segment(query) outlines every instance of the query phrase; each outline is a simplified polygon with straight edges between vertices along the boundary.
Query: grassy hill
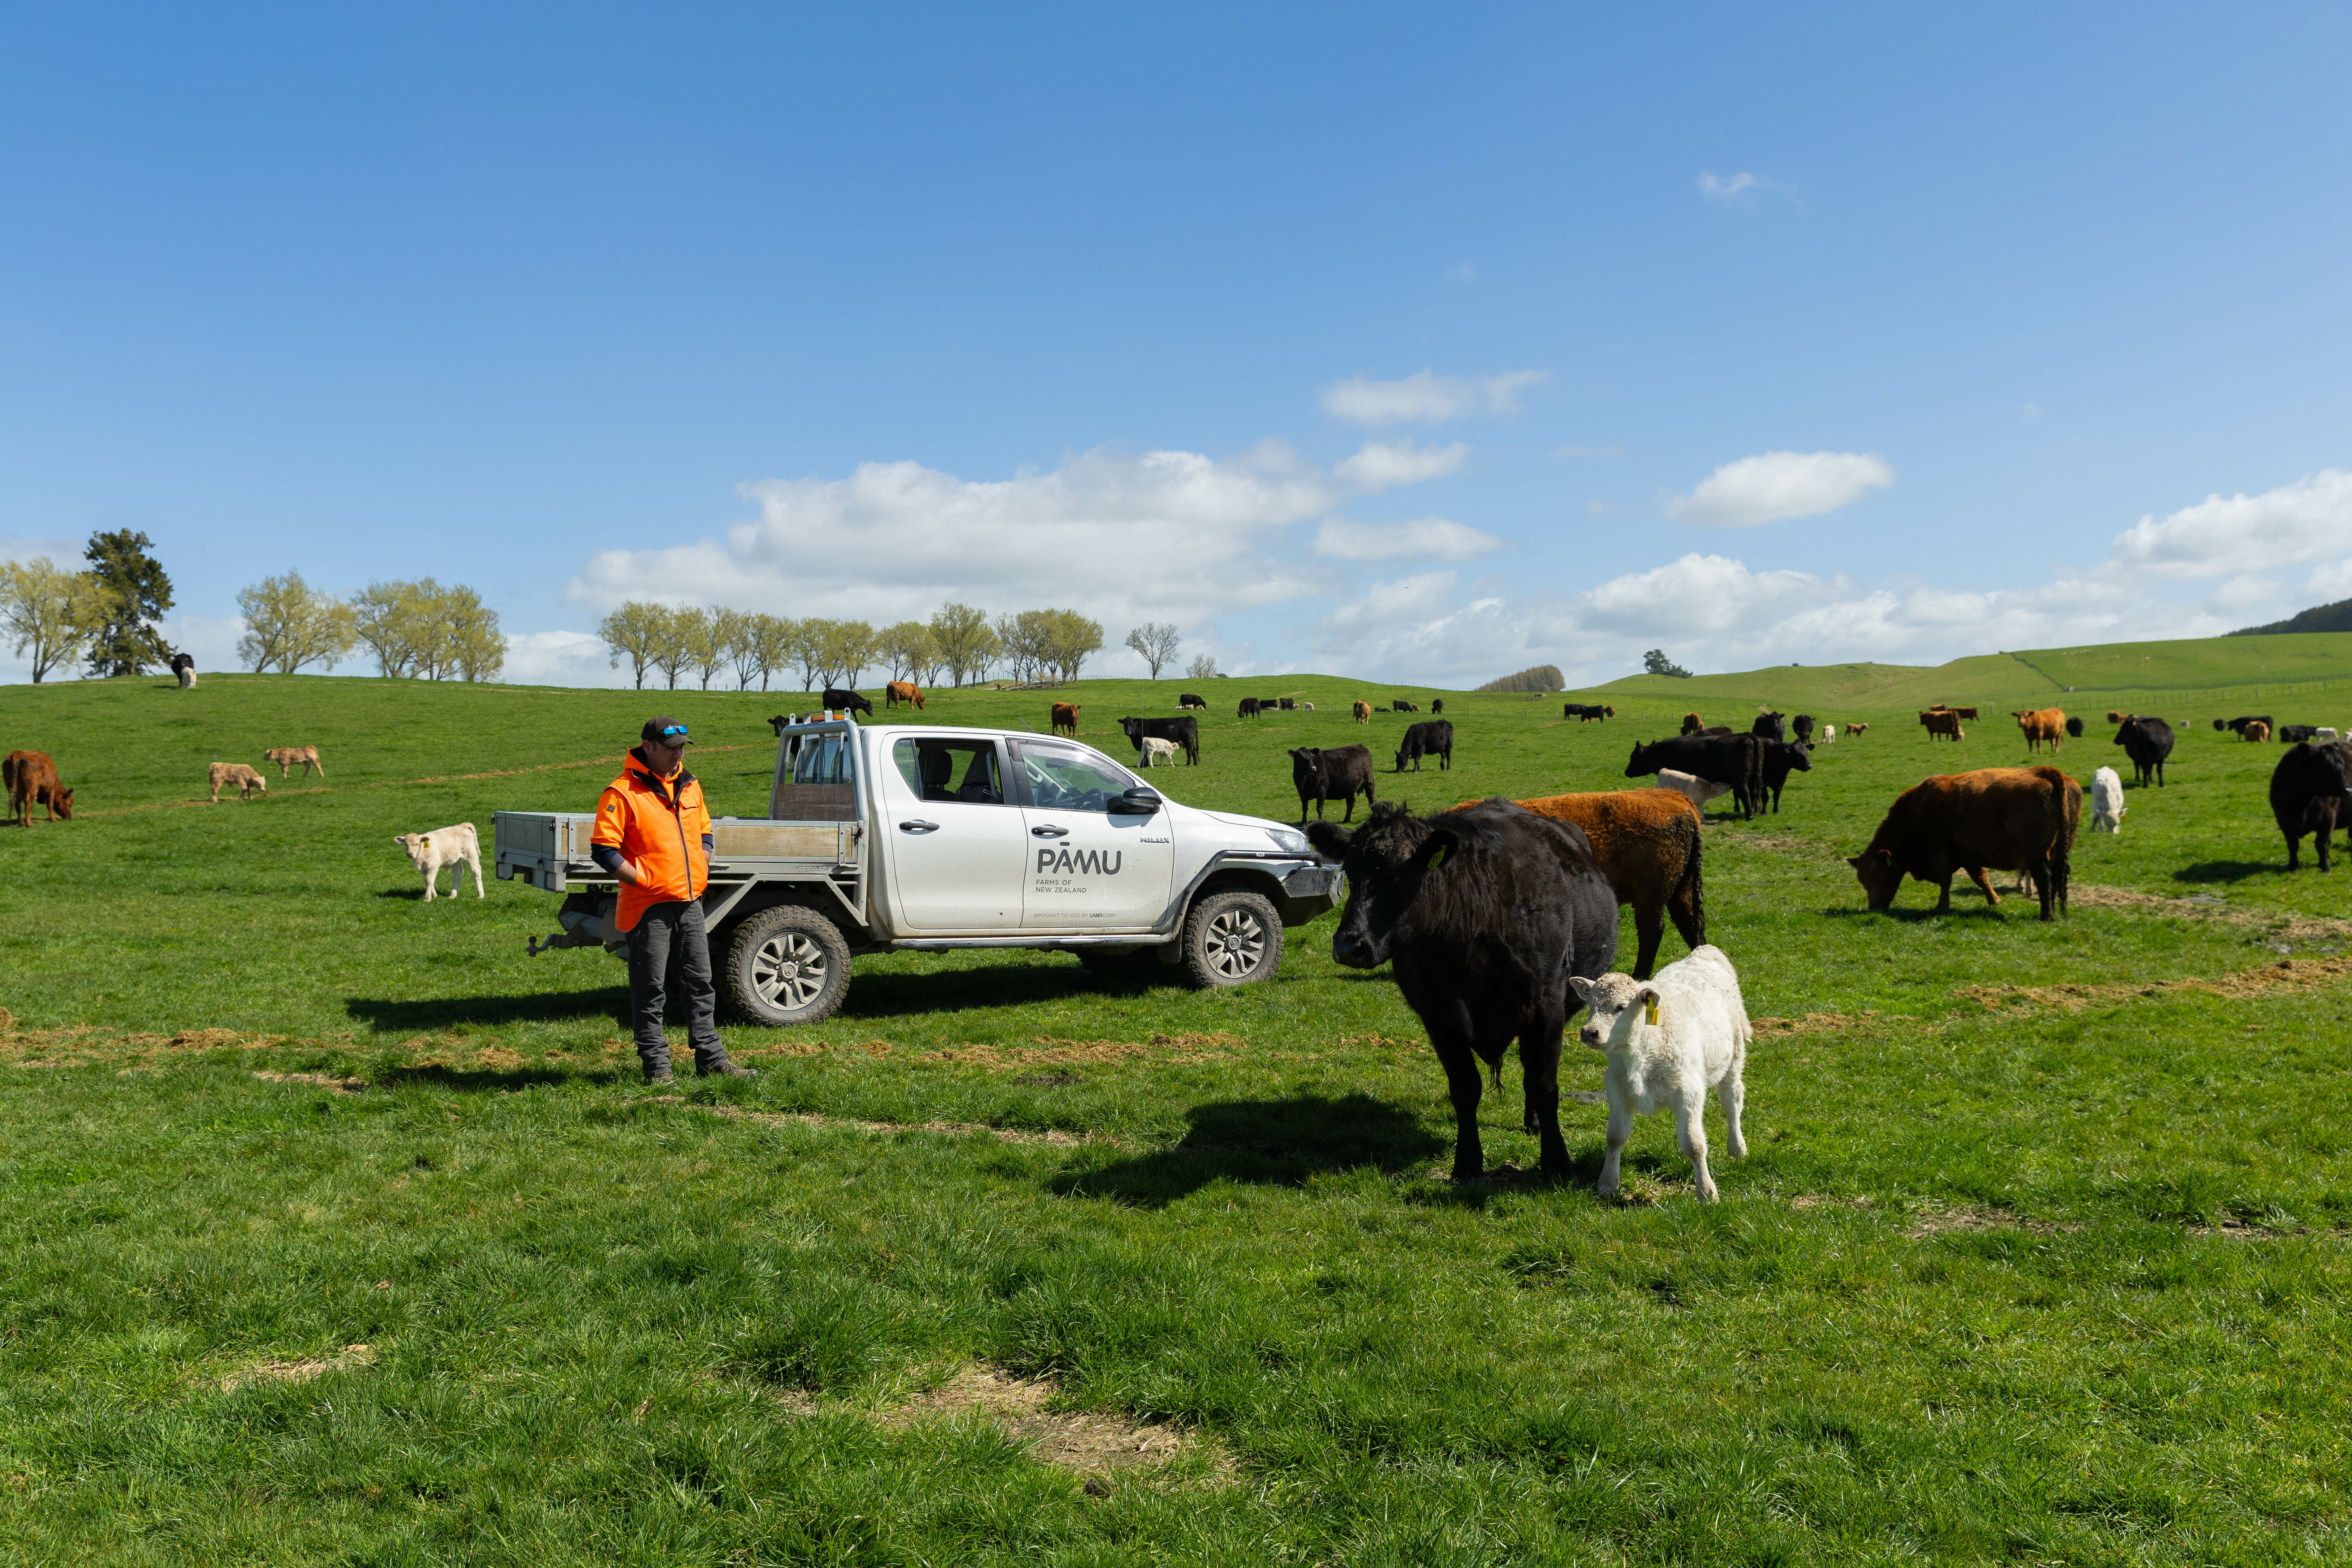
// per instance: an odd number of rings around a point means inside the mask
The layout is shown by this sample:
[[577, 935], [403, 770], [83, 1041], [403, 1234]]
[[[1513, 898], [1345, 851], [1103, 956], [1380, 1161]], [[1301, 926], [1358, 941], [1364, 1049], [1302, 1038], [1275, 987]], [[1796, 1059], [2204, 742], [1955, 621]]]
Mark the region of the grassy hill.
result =
[[1666, 699], [1680, 691], [1687, 709], [1706, 701], [1772, 704], [1785, 711], [1853, 708], [1918, 709], [1938, 702], [2002, 710], [2073, 696], [2072, 707], [2173, 710], [2183, 704], [2210, 711], [2212, 706], [2295, 699], [2352, 717], [2352, 632], [2128, 643], [1974, 656], [1930, 668], [1866, 663], [1780, 667], [1681, 679], [1644, 675], [1612, 681], [1597, 691]]
[[[598, 952], [525, 955], [557, 900], [510, 882], [427, 905], [391, 835], [515, 808], [583, 808], [651, 711], [685, 716], [719, 811], [764, 803], [779, 694], [611, 692], [248, 675], [0, 688], [0, 747], [47, 750], [78, 793], [78, 818], [0, 834], [0, 1558], [26, 1562], [998, 1563], [2326, 1562], [2351, 1528], [2352, 1141], [2314, 1110], [2347, 1098], [2347, 869], [2287, 876], [2263, 790], [2280, 748], [2186, 733], [2163, 789], [2133, 790], [2123, 836], [2084, 836], [2070, 919], [1960, 889], [1948, 916], [1915, 884], [1890, 915], [1864, 911], [1848, 866], [1894, 795], [1928, 772], [2026, 762], [2013, 725], [1927, 741], [1896, 670], [1810, 700], [1874, 729], [1819, 752], [1772, 816], [1706, 825], [1707, 936], [1738, 963], [1752, 1016], [1745, 1159], [1716, 1144], [1723, 1205], [1699, 1209], [1670, 1124], [1637, 1122], [1622, 1203], [1599, 1200], [1599, 1058], [1570, 1044], [1563, 1120], [1574, 1175], [1537, 1182], [1510, 1068], [1480, 1110], [1493, 1179], [1444, 1182], [1453, 1118], [1422, 1029], [1390, 975], [1335, 964], [1332, 917], [1296, 931], [1274, 981], [1209, 994], [1030, 952], [861, 957], [844, 1012], [814, 1029], [722, 1028], [761, 1078], [648, 1093], [623, 1041], [624, 970]], [[1444, 699], [1459, 739], [1451, 772], [1378, 775], [1381, 795], [1428, 809], [1470, 796], [1619, 787], [1629, 744], [1671, 728], [1700, 681], [1613, 692], [1615, 722], [1563, 722], [1556, 702], [1300, 677], [1214, 683], [1201, 765], [1151, 775], [1184, 803], [1294, 820], [1287, 747], [1367, 742], [1386, 767], [1405, 716], [1353, 723], [1350, 700]], [[1171, 710], [1180, 682], [1098, 681], [1051, 692], [937, 691], [922, 721], [1043, 729], [1055, 695], [1081, 705], [1081, 737], [1115, 753], [1121, 713]], [[316, 742], [329, 771], [250, 804], [202, 804], [205, 763]], [[1301, 697], [1317, 709], [1238, 720], [1242, 695]], [[2120, 754], [2095, 737], [2057, 758], [2077, 775]]]

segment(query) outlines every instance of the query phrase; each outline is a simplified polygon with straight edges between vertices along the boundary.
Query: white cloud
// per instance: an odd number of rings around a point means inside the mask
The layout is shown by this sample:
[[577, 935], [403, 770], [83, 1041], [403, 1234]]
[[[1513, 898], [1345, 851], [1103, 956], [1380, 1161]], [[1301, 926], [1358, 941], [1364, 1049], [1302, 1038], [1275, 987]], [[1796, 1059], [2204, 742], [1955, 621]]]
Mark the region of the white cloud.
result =
[[85, 546], [81, 542], [66, 539], [26, 538], [23, 539], [0, 539], [0, 561], [22, 563], [46, 557], [61, 569], [79, 572], [87, 565], [84, 554]]
[[1873, 490], [1895, 483], [1894, 468], [1874, 455], [1834, 452], [1801, 453], [1781, 451], [1756, 455], [1721, 466], [1689, 495], [1671, 498], [1666, 504], [1667, 514], [1675, 521], [1696, 524], [1743, 527], [1821, 514], [1843, 507]]
[[1420, 447], [1410, 437], [1392, 443], [1367, 442], [1357, 453], [1334, 466], [1334, 478], [1352, 489], [1368, 493], [1398, 486], [1417, 483], [1453, 473], [1463, 466], [1470, 450], [1466, 443], [1455, 442], [1444, 447]]
[[507, 658], [499, 679], [509, 683], [572, 687], [626, 687], [632, 684], [635, 673], [625, 664], [615, 669], [604, 642], [592, 633], [574, 631], [550, 631], [509, 635]]
[[1520, 391], [1548, 378], [1545, 371], [1523, 371], [1486, 377], [1467, 378], [1438, 375], [1428, 369], [1392, 382], [1357, 378], [1333, 384], [1322, 393], [1322, 407], [1328, 416], [1360, 424], [1439, 423], [1476, 414], [1516, 415]]
[[2112, 558], [2116, 567], [2157, 577], [2187, 580], [2309, 563], [2340, 556], [2352, 541], [2352, 472], [2329, 468], [2303, 480], [2254, 496], [2209, 496], [2206, 500], [2158, 520], [2149, 515], [2115, 539]]
[[2206, 601], [2207, 607], [2220, 613], [2237, 614], [2276, 600], [2280, 595], [2280, 586], [2271, 580], [2253, 575], [2239, 575], [2231, 578], [2220, 584]]
[[2312, 604], [2327, 603], [2352, 596], [2352, 556], [2341, 561], [2324, 564], [2315, 568], [2306, 583], [2305, 592]]
[[1719, 177], [1709, 172], [1702, 172], [1697, 178], [1697, 186], [1701, 193], [1709, 198], [1727, 202], [1735, 200], [1759, 189], [1775, 188], [1751, 173], [1739, 173], [1728, 177]]
[[1458, 562], [1502, 549], [1505, 542], [1494, 535], [1444, 518], [1433, 516], [1399, 523], [1360, 523], [1339, 518], [1326, 519], [1318, 532], [1313, 545], [1318, 553], [1339, 560], [1370, 562], [1415, 556]]

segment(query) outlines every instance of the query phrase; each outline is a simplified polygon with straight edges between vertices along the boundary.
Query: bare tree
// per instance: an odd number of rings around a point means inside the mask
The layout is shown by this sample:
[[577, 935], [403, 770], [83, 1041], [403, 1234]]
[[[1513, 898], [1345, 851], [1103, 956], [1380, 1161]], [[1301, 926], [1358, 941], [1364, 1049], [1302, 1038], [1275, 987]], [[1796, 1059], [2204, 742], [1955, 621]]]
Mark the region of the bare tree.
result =
[[1213, 679], [1218, 676], [1217, 663], [1213, 656], [1207, 654], [1197, 655], [1188, 668], [1188, 676], [1194, 680]]
[[1158, 679], [1162, 668], [1172, 661], [1181, 640], [1179, 628], [1171, 623], [1148, 622], [1129, 631], [1124, 645], [1147, 661], [1152, 679]]

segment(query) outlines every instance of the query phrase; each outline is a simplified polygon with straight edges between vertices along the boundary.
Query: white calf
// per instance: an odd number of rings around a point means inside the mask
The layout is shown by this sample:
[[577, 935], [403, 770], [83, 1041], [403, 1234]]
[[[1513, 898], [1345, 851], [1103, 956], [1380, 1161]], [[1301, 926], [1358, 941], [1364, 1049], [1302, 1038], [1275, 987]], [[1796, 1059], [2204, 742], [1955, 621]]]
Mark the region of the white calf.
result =
[[425, 880], [425, 902], [435, 900], [438, 870], [446, 866], [452, 868], [452, 898], [457, 897], [461, 889], [464, 868], [470, 867], [477, 885], [478, 899], [484, 897], [477, 830], [472, 823], [462, 823], [425, 833], [395, 836], [394, 841], [404, 848]]
[[2315, 742], [2331, 742], [2340, 738], [2338, 731], [2335, 727], [2321, 726], [2315, 728], [2312, 739]]
[[2122, 817], [2127, 808], [2124, 803], [2124, 787], [2118, 773], [2111, 767], [2102, 766], [2093, 774], [2092, 792], [2094, 811], [2091, 826], [2095, 831], [2119, 833]]
[[1820, 744], [1832, 743], [1836, 738], [1836, 729], [1833, 723], [1823, 723], [1819, 729], [1817, 740]]
[[1730, 785], [1698, 778], [1692, 774], [1674, 770], [1662, 769], [1656, 775], [1658, 786], [1674, 789], [1685, 795], [1703, 816], [1706, 804], [1731, 791]]
[[1706, 1092], [1715, 1089], [1727, 1121], [1727, 1148], [1735, 1159], [1746, 1153], [1741, 1126], [1745, 1052], [1752, 1035], [1735, 970], [1719, 948], [1702, 944], [1684, 959], [1657, 972], [1646, 984], [1615, 973], [1593, 981], [1573, 976], [1570, 982], [1591, 1011], [1580, 1036], [1586, 1045], [1607, 1054], [1605, 1087], [1609, 1109], [1606, 1154], [1597, 1187], [1606, 1196], [1619, 1191], [1621, 1152], [1630, 1135], [1633, 1117], [1666, 1106], [1674, 1109], [1681, 1146], [1693, 1163], [1698, 1198], [1712, 1202], [1718, 1194], [1707, 1165], [1704, 1117]]
[[1154, 737], [1145, 737], [1139, 742], [1139, 766], [1147, 769], [1164, 762], [1172, 766], [1181, 748], [1179, 742], [1168, 739]]

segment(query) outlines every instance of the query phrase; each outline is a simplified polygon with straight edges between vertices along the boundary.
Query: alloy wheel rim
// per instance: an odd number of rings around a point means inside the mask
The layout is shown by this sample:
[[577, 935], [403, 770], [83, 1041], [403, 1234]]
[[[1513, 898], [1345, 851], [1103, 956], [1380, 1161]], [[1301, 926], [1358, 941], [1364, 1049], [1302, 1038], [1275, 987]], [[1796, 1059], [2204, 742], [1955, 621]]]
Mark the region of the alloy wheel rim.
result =
[[1254, 913], [1244, 910], [1227, 910], [1212, 918], [1207, 932], [1207, 955], [1211, 967], [1223, 978], [1239, 978], [1252, 973], [1262, 961], [1265, 942], [1263, 927]]
[[807, 934], [794, 931], [782, 933], [762, 943], [754, 958], [751, 978], [754, 989], [767, 1002], [789, 1010], [805, 1006], [823, 993], [829, 976], [829, 965], [823, 949]]

